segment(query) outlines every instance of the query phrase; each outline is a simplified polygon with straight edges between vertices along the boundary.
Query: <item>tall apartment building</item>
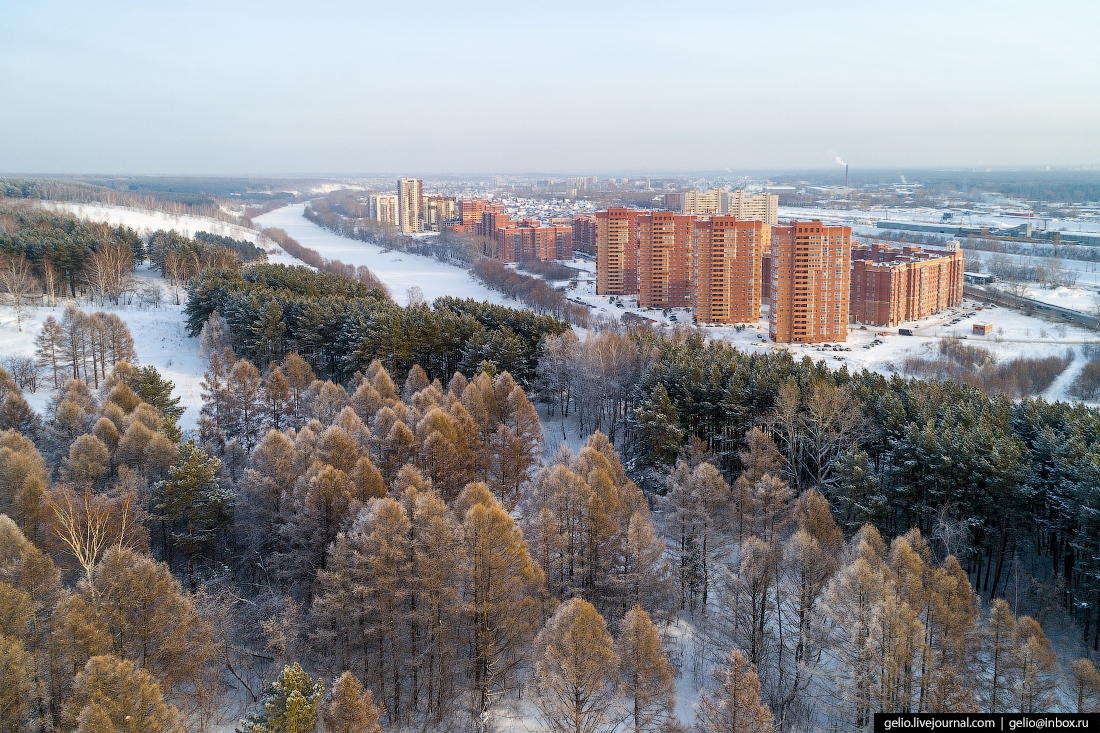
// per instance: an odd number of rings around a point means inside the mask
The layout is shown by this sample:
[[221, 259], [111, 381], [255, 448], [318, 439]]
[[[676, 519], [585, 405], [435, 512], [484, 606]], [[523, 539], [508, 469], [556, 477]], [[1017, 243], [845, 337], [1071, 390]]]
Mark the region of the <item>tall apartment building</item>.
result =
[[727, 207], [724, 212], [739, 219], [756, 220], [761, 221], [771, 226], [778, 226], [778, 195], [763, 193], [755, 195], [747, 195], [744, 190], [737, 190], [729, 193], [727, 200]]
[[762, 288], [761, 275], [761, 256], [764, 249], [770, 245], [770, 226], [763, 221], [741, 220], [732, 216], [712, 216], [695, 221], [694, 228], [695, 278], [695, 315], [698, 322], [731, 324], [756, 322], [760, 320]]
[[597, 229], [596, 216], [585, 214], [573, 218], [571, 223], [572, 229], [572, 247], [574, 251], [593, 255], [597, 255]]
[[846, 340], [849, 311], [851, 264], [851, 227], [827, 226], [818, 221], [792, 223], [772, 228], [772, 301], [770, 313], [770, 336], [776, 342], [795, 343], [833, 342]]
[[399, 209], [399, 197], [395, 194], [371, 194], [367, 199], [368, 217], [383, 224], [396, 226], [400, 224]]
[[960, 305], [963, 297], [963, 254], [958, 242], [951, 242], [946, 250], [925, 250], [918, 246], [892, 247], [878, 243], [852, 248], [850, 321], [877, 326], [893, 326], [903, 322], [926, 317], [949, 307]]
[[497, 230], [512, 223], [510, 217], [503, 213], [503, 204], [487, 205], [482, 212], [481, 224], [478, 233], [479, 235], [495, 239]]
[[482, 216], [488, 202], [483, 199], [461, 199], [457, 201], [458, 219], [463, 224], [480, 224]]
[[403, 178], [398, 180], [399, 214], [399, 222], [402, 233], [415, 233], [424, 231], [423, 196], [422, 183], [421, 179]]
[[623, 208], [612, 208], [596, 213], [597, 231], [597, 293], [603, 295], [630, 295], [638, 293], [638, 262], [636, 221], [639, 212]]
[[667, 210], [641, 214], [637, 218], [637, 225], [639, 248], [639, 306], [644, 307], [686, 307], [691, 305], [692, 294], [691, 259], [694, 216], [677, 214]]
[[572, 258], [571, 238], [572, 230], [570, 226], [542, 226], [538, 220], [523, 220], [497, 229], [498, 255], [501, 260], [507, 262], [515, 262], [527, 260], [544, 260], [567, 259]]
[[438, 195], [427, 195], [423, 199], [424, 230], [440, 232], [447, 223], [454, 222], [457, 218], [457, 205], [455, 197]]
[[692, 190], [684, 191], [683, 196], [682, 213], [700, 215], [713, 214], [718, 215], [725, 214], [727, 210], [729, 192], [723, 189], [716, 188], [706, 191]]

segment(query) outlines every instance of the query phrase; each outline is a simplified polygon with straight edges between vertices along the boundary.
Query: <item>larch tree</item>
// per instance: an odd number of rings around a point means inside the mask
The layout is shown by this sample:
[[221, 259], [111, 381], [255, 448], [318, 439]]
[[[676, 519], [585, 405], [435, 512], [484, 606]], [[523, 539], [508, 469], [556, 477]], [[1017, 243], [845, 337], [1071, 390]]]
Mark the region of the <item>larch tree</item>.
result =
[[772, 733], [774, 729], [774, 719], [770, 709], [760, 701], [760, 684], [752, 664], [738, 649], [733, 649], [727, 657], [725, 666], [714, 671], [714, 686], [701, 694], [696, 725], [700, 733]]
[[983, 701], [986, 712], [1003, 712], [1011, 701], [1016, 678], [1015, 648], [1016, 620], [1005, 600], [998, 598], [991, 602], [989, 615], [983, 633], [984, 669], [985, 673], [982, 677]]
[[1020, 713], [1043, 713], [1053, 711], [1057, 703], [1057, 691], [1059, 676], [1057, 660], [1050, 641], [1045, 635], [1039, 623], [1031, 617], [1025, 616], [1017, 620], [1015, 632], [1015, 644], [1016, 682], [1014, 698], [1014, 705]]
[[[159, 684], [153, 675], [133, 662], [111, 655], [102, 655], [90, 658], [75, 680], [71, 706], [76, 715], [79, 731], [123, 733], [177, 733], [181, 730], [179, 711], [166, 703]], [[103, 727], [108, 721], [111, 727]]]
[[321, 708], [321, 718], [327, 733], [383, 733], [379, 723], [379, 711], [373, 700], [372, 695], [350, 671], [345, 671], [334, 682], [330, 700], [326, 701]]
[[1078, 713], [1095, 713], [1100, 706], [1100, 675], [1092, 661], [1086, 658], [1078, 658], [1070, 666], [1069, 690], [1075, 703], [1074, 711]]
[[615, 645], [619, 660], [618, 675], [621, 695], [625, 704], [626, 722], [633, 733], [654, 733], [665, 730], [674, 717], [673, 710], [675, 703], [675, 676], [660, 638], [657, 627], [641, 607], [636, 605], [623, 618]]
[[125, 549], [112, 548], [95, 569], [92, 587], [82, 589], [82, 595], [104, 625], [110, 642], [110, 653], [134, 663], [153, 674], [168, 700], [180, 701], [201, 686], [213, 653], [211, 629], [195, 607], [192, 597], [186, 593], [164, 564]]
[[[469, 504], [463, 522], [468, 573], [464, 599], [472, 653], [472, 671], [477, 719], [483, 720], [497, 699], [509, 688], [516, 670], [524, 660], [526, 648], [537, 630], [541, 614], [540, 594], [546, 583], [542, 571], [532, 560], [522, 533], [509, 513], [480, 483], [465, 491], [459, 502]], [[476, 492], [476, 500], [466, 495]]]
[[845, 564], [830, 581], [825, 592], [823, 611], [831, 626], [832, 633], [828, 645], [828, 653], [834, 659], [835, 671], [830, 675], [837, 703], [835, 712], [844, 723], [859, 728], [868, 726], [876, 709], [874, 695], [877, 668], [872, 649], [872, 637], [875, 631], [878, 611], [884, 597], [885, 573], [884, 553], [886, 548], [877, 530], [867, 524], [850, 542]]
[[535, 665], [530, 680], [534, 703], [544, 726], [555, 733], [596, 733], [613, 730], [620, 716], [620, 697], [616, 678], [620, 660], [604, 620], [592, 605], [583, 599], [575, 598], [560, 605], [535, 640]]
[[[37, 730], [37, 722], [34, 711], [36, 679], [36, 666], [33, 658], [20, 641], [0, 631], [0, 733], [21, 733]], [[5, 584], [0, 584], [0, 606], [4, 606], [5, 594], [3, 587]]]

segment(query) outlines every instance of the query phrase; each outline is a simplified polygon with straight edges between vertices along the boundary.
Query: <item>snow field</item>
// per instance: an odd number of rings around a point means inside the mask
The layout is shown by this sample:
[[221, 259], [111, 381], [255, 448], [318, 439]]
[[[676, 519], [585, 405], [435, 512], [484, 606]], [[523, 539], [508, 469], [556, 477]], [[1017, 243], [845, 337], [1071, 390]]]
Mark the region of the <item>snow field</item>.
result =
[[125, 207], [96, 204], [85, 204], [69, 202], [43, 202], [42, 207], [71, 214], [79, 218], [107, 223], [113, 226], [127, 226], [143, 234], [159, 230], [174, 230], [189, 237], [200, 231], [250, 241], [255, 243], [259, 241], [259, 233], [240, 224], [232, 224], [212, 218], [187, 215], [168, 214], [164, 212], [134, 209]]
[[[104, 306], [85, 300], [59, 300], [57, 306], [36, 308], [25, 313], [22, 332], [18, 331], [14, 312], [7, 306], [0, 307], [0, 354], [7, 356], [34, 356], [34, 341], [47, 317], [52, 316], [60, 320], [67, 304], [73, 302], [86, 313], [103, 311], [116, 313], [127, 325], [133, 337], [140, 366], [153, 365], [166, 378], [174, 383], [173, 395], [182, 398], [180, 404], [187, 409], [178, 423], [183, 430], [196, 428], [201, 406], [201, 383], [205, 365], [198, 355], [198, 339], [187, 336], [182, 305], [177, 306], [163, 279], [143, 264], [134, 275], [137, 280], [154, 280], [165, 289], [165, 299], [159, 308], [140, 308], [136, 305]], [[36, 393], [25, 391], [24, 396], [33, 409], [43, 414], [52, 394], [52, 377], [43, 370]]]

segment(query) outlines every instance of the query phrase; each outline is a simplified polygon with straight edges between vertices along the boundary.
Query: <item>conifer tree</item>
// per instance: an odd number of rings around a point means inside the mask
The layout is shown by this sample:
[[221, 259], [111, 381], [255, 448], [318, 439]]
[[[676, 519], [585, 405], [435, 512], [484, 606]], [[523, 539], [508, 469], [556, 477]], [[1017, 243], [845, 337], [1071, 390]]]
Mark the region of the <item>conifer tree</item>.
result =
[[166, 428], [174, 430], [179, 419], [185, 412], [185, 408], [180, 406], [181, 397], [171, 397], [175, 385], [172, 381], [164, 379], [157, 369], [151, 365], [138, 368], [135, 375], [136, 379], [135, 392], [145, 402], [151, 405], [165, 418]]
[[675, 702], [675, 676], [664, 649], [656, 626], [641, 606], [635, 605], [623, 618], [615, 645], [615, 650], [619, 658], [619, 678], [620, 692], [625, 704], [627, 726], [635, 733], [664, 731], [672, 719]]
[[241, 733], [311, 733], [316, 730], [319, 709], [324, 697], [324, 689], [321, 680], [312, 680], [297, 662], [284, 668], [274, 683], [265, 688], [261, 701], [262, 710], [242, 721]]
[[[134, 662], [111, 655], [102, 655], [90, 658], [76, 678], [71, 706], [77, 712], [78, 730], [99, 732], [105, 730], [120, 733], [176, 733], [180, 730], [178, 711], [165, 702], [160, 686], [148, 670], [137, 666]], [[103, 727], [109, 721], [110, 728]]]
[[1024, 616], [1017, 620], [1015, 632], [1015, 657], [1016, 675], [1015, 706], [1020, 713], [1043, 713], [1052, 711], [1056, 703], [1056, 692], [1058, 681], [1057, 660], [1050, 641], [1045, 635], [1039, 623], [1030, 617]]
[[984, 629], [985, 670], [983, 690], [986, 712], [1002, 712], [1008, 709], [1015, 681], [1015, 648], [1016, 620], [1005, 600], [997, 598], [990, 605], [990, 614]]
[[327, 733], [383, 733], [379, 723], [379, 712], [369, 691], [364, 689], [359, 680], [349, 671], [345, 671], [334, 682], [330, 700], [326, 701], [321, 708], [321, 717]]
[[[35, 689], [35, 666], [33, 658], [18, 639], [5, 634], [4, 629], [0, 629], [0, 733], [23, 733], [37, 729], [34, 713]], [[3, 588], [4, 584], [0, 584], [0, 605], [3, 605]]]
[[40, 366], [50, 371], [55, 390], [60, 386], [60, 375], [63, 368], [63, 356], [62, 347], [64, 332], [60, 323], [51, 315], [44, 320], [41, 331], [35, 338], [36, 357]]
[[477, 495], [477, 503], [471, 503], [463, 521], [468, 569], [465, 607], [471, 639], [474, 693], [478, 719], [486, 715], [495, 701], [509, 686], [512, 674], [524, 659], [525, 647], [537, 629], [541, 611], [538, 594], [545, 584], [542, 572], [532, 560], [522, 534], [514, 520], [497, 500], [475, 484], [473, 490]]
[[714, 671], [714, 686], [702, 693], [698, 710], [697, 727], [700, 733], [773, 733], [774, 721], [771, 711], [759, 700], [760, 685], [755, 669], [745, 656], [736, 648], [729, 653], [724, 667]]
[[589, 602], [575, 598], [560, 605], [535, 640], [535, 665], [530, 682], [541, 722], [553, 733], [596, 733], [613, 730], [619, 716], [619, 696], [616, 676], [620, 661], [604, 620]]
[[824, 612], [831, 624], [833, 635], [830, 641], [830, 652], [836, 659], [835, 671], [832, 676], [836, 691], [839, 711], [858, 729], [869, 725], [875, 708], [873, 690], [877, 668], [872, 653], [871, 639], [874, 632], [878, 610], [884, 598], [885, 570], [883, 559], [885, 547], [876, 529], [866, 524], [851, 541], [846, 565], [840, 569], [829, 584], [825, 595]]
[[195, 561], [214, 545], [217, 531], [227, 525], [232, 519], [233, 497], [220, 487], [217, 477], [220, 460], [210, 456], [191, 440], [179, 447], [176, 464], [170, 469], [168, 477], [154, 486], [154, 507], [166, 532], [170, 526], [172, 542], [186, 556], [186, 572], [189, 583], [194, 587], [195, 579]]
[[1087, 713], [1096, 712], [1100, 704], [1100, 675], [1092, 661], [1086, 658], [1078, 658], [1070, 666], [1070, 676], [1069, 689], [1075, 704], [1074, 711], [1078, 713]]
[[200, 688], [212, 654], [212, 632], [209, 625], [200, 615], [192, 599], [172, 576], [166, 565], [128, 550], [115, 547], [110, 550], [96, 568], [91, 586], [80, 590], [83, 599], [104, 626], [113, 653], [122, 658], [139, 664], [157, 680], [165, 696], [172, 699]]

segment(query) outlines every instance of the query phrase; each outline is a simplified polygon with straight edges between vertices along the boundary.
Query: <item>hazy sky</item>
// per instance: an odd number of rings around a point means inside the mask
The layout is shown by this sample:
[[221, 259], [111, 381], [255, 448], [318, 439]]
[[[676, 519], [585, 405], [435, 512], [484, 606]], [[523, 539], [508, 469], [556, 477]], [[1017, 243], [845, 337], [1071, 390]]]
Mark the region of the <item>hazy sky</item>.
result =
[[257, 174], [376, 173], [662, 172], [675, 170], [828, 167], [839, 154], [854, 167], [974, 165], [1100, 165], [1100, 2], [937, 1], [803, 2], [784, 0], [741, 2], [386, 2], [67, 2], [0, 0], [0, 172]]

